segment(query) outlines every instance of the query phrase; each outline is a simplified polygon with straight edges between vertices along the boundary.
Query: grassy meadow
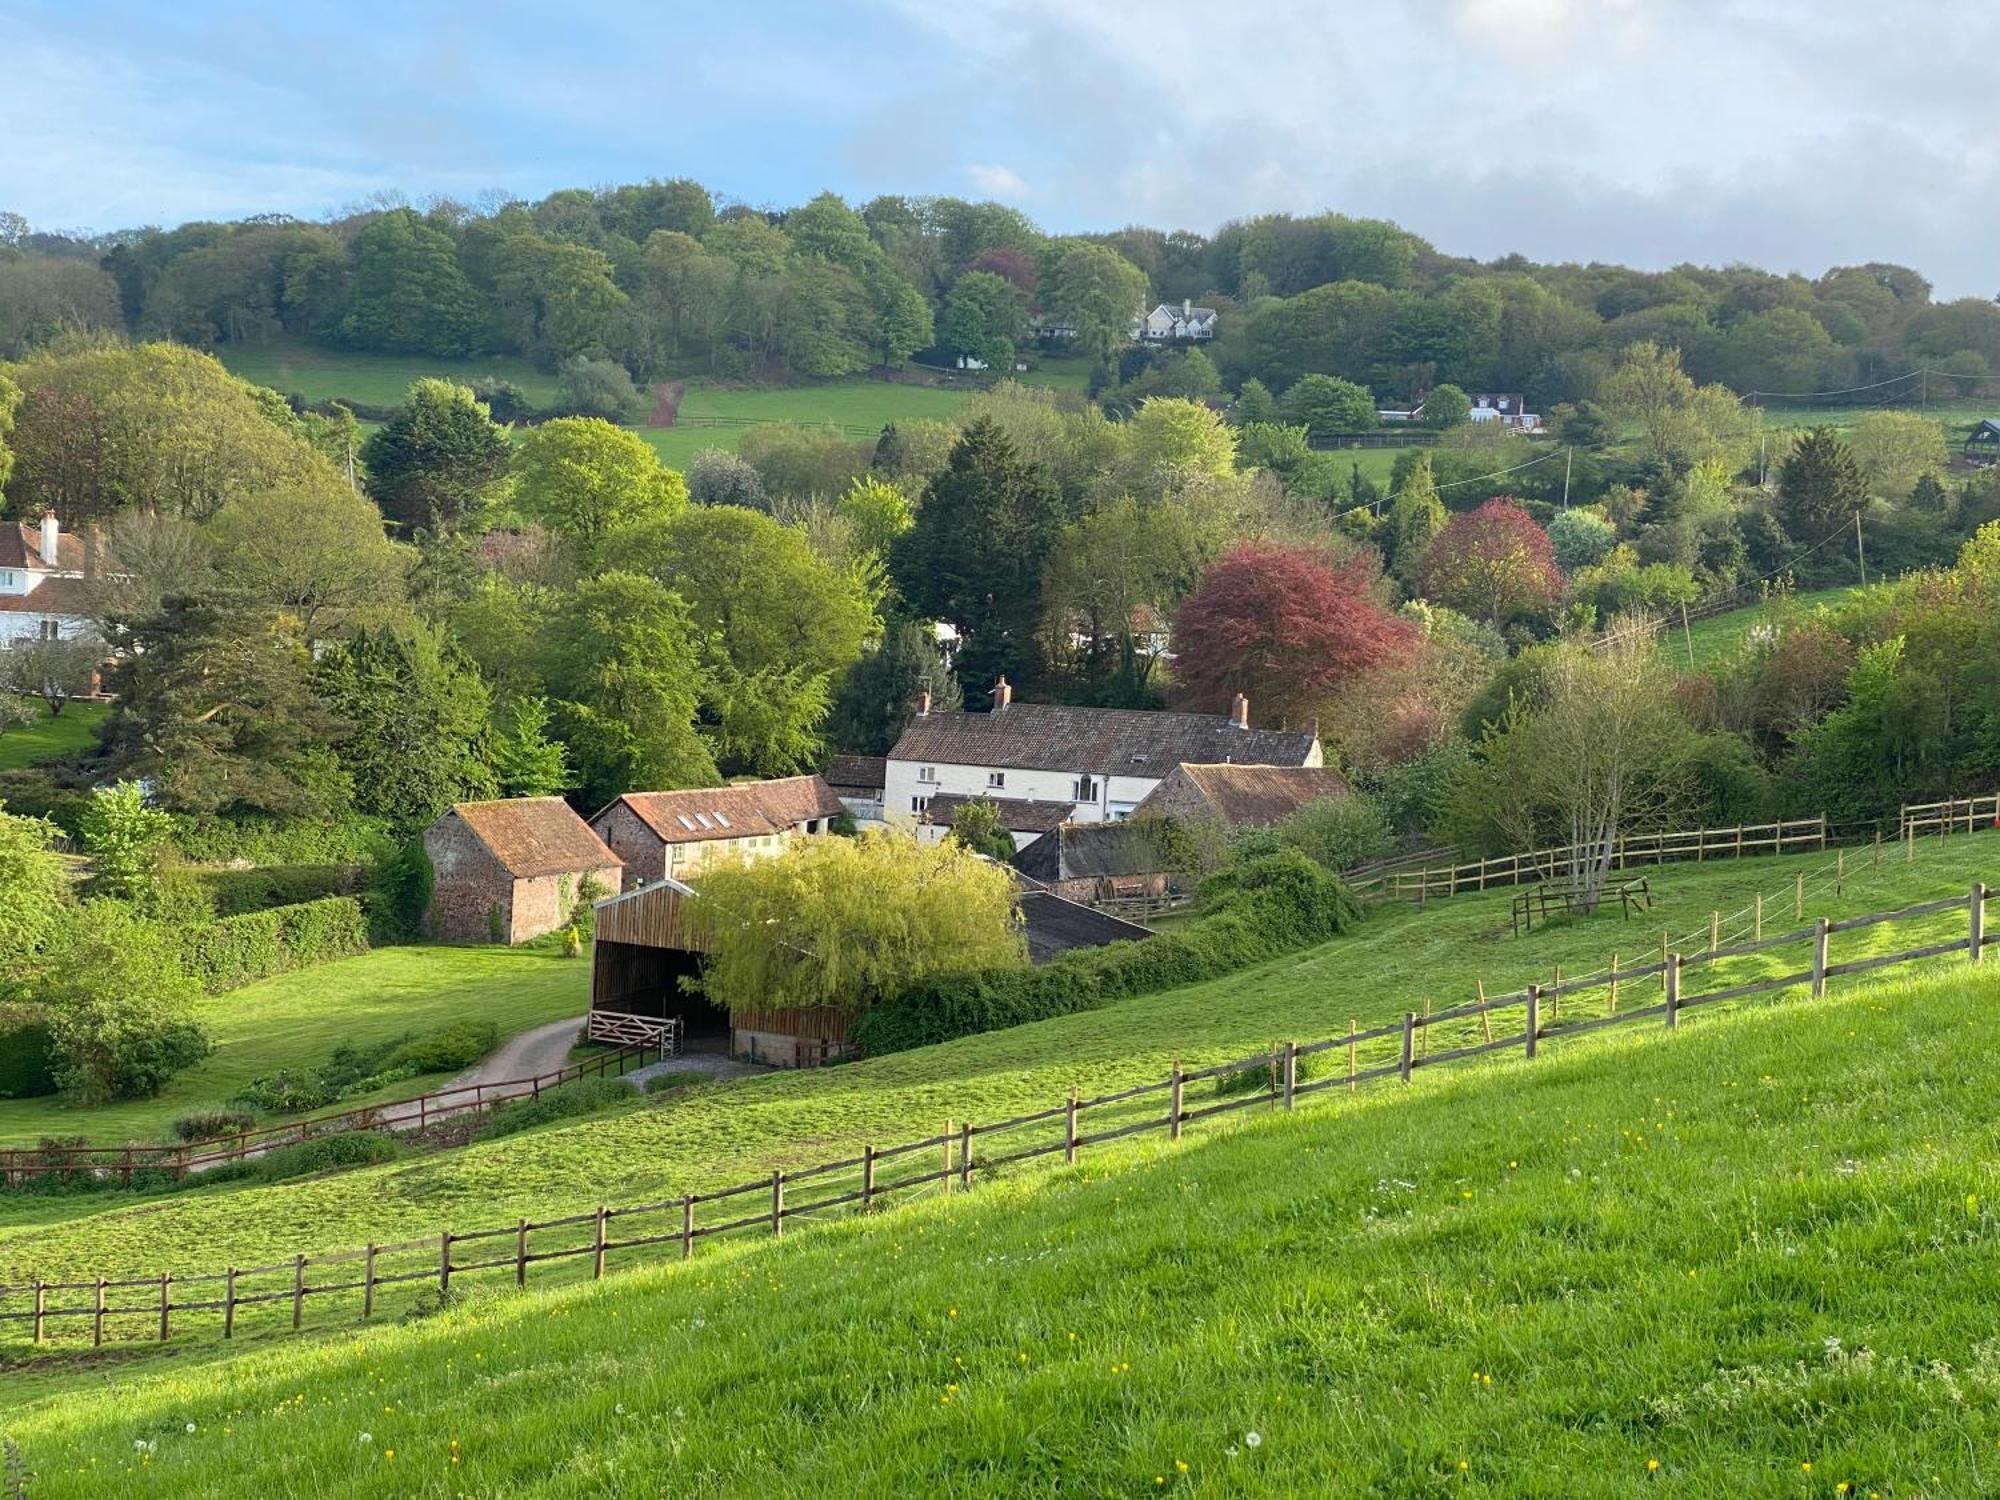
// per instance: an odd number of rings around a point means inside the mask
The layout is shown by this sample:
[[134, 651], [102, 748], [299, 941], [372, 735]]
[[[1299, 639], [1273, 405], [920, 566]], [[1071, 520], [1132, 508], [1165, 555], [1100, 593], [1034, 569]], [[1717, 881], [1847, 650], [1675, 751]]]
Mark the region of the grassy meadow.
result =
[[947, 1495], [1946, 1497], [2000, 1491], [2000, 1346], [1991, 1309], [2000, 1146], [1984, 1059], [2000, 1042], [2000, 977], [1963, 965], [1924, 980], [1890, 979], [1688, 1026], [1418, 1078], [1414, 1085], [1121, 1147], [906, 1210], [720, 1249], [548, 1293], [492, 1286], [423, 1321], [257, 1347], [43, 1363], [14, 1372], [6, 1428], [41, 1500], [124, 1491], [162, 1496]]
[[[217, 1045], [211, 1057], [173, 1079], [160, 1097], [91, 1107], [68, 1107], [57, 1097], [0, 1100], [0, 1146], [31, 1146], [46, 1136], [85, 1137], [93, 1144], [168, 1142], [171, 1121], [192, 1108], [221, 1104], [252, 1078], [284, 1068], [321, 1063], [342, 1043], [366, 1045], [462, 1019], [492, 1020], [503, 1037], [588, 1009], [588, 964], [538, 951], [497, 947], [414, 946], [389, 948], [260, 982], [198, 1002], [197, 1015]], [[441, 1082], [445, 1074], [407, 1080], [342, 1105], [348, 1107], [419, 1094]], [[5, 1218], [11, 1200], [0, 1194], [0, 1218]]]
[[401, 404], [411, 383], [420, 378], [446, 378], [466, 385], [485, 378], [505, 379], [519, 387], [528, 401], [542, 406], [556, 400], [556, 377], [518, 356], [499, 355], [460, 359], [423, 355], [394, 355], [350, 352], [280, 339], [263, 343], [219, 346], [214, 353], [234, 376], [285, 394], [298, 394], [311, 403], [340, 400], [385, 407]]
[[1669, 650], [1676, 666], [1692, 670], [1705, 669], [1734, 652], [1753, 629], [1763, 624], [1804, 616], [1816, 609], [1836, 607], [1857, 590], [1852, 587], [1836, 587], [1775, 596], [1770, 599], [1691, 622], [1684, 634], [1675, 619], [1669, 618], [1660, 638], [1663, 649]]
[[[1723, 936], [1745, 929], [1754, 896], [1765, 896], [1767, 936], [1791, 926], [1796, 876], [1809, 871], [1805, 916], [1858, 914], [1961, 893], [1974, 878], [2000, 884], [2000, 838], [1983, 833], [1921, 846], [1914, 862], [1855, 854], [1841, 895], [1832, 891], [1832, 855], [1674, 865], [1651, 871], [1656, 907], [1642, 919], [1562, 919], [1518, 939], [1509, 935], [1509, 892], [1382, 909], [1344, 938], [1228, 977], [1087, 1012], [823, 1070], [788, 1072], [701, 1086], [669, 1099], [636, 1099], [622, 1110], [432, 1156], [277, 1186], [215, 1185], [148, 1200], [104, 1192], [54, 1200], [15, 1195], [0, 1200], [0, 1282], [99, 1274], [189, 1272], [513, 1222], [713, 1189], [924, 1135], [952, 1120], [991, 1121], [1056, 1104], [1073, 1085], [1087, 1096], [1163, 1079], [1177, 1061], [1192, 1069], [1253, 1055], [1284, 1039], [1313, 1040], [1473, 1000], [1476, 979], [1492, 994], [1597, 969], [1616, 951], [1628, 968], [1657, 956], [1663, 931], [1690, 954], [1706, 944], [1711, 912], [1723, 913]], [[1836, 960], [1963, 934], [1963, 910], [1913, 925], [1887, 924], [1840, 935]], [[1804, 967], [1802, 945], [1687, 974], [1687, 995]], [[1544, 1012], [1545, 1025], [1601, 1014], [1610, 997], [1601, 990]], [[1434, 1050], [1478, 1040], [1476, 1022], [1435, 1027]], [[1393, 1038], [1360, 1049], [1362, 1068], [1392, 1059]], [[1625, 984], [1624, 1009], [1658, 1001], [1644, 982]], [[1520, 1030], [1519, 1010], [1495, 1018], [1495, 1031]], [[1093, 1129], [1120, 1122], [1113, 1110], [1093, 1119]], [[1157, 1094], [1133, 1106], [1155, 1110]]]
[[98, 730], [109, 711], [108, 704], [71, 702], [59, 715], [50, 715], [43, 705], [37, 704], [40, 714], [34, 722], [0, 733], [0, 771], [11, 770], [74, 753], [88, 748], [95, 743]]

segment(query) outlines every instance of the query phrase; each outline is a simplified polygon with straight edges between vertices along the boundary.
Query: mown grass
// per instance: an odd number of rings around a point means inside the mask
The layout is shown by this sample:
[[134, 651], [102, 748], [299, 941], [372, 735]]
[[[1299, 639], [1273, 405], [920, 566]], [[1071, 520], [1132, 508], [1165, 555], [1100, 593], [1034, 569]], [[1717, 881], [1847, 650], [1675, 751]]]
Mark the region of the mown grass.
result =
[[504, 379], [520, 387], [527, 400], [540, 406], [556, 401], [556, 376], [518, 357], [499, 355], [460, 360], [433, 356], [373, 354], [338, 350], [278, 339], [267, 343], [218, 346], [216, 356], [236, 377], [288, 394], [298, 394], [311, 404], [335, 399], [391, 408], [401, 404], [411, 383], [420, 378], [445, 378], [465, 384], [488, 378]]
[[1776, 620], [1803, 616], [1820, 607], [1835, 607], [1857, 590], [1844, 586], [1783, 595], [1691, 622], [1685, 634], [1670, 615], [1660, 635], [1661, 648], [1668, 651], [1677, 669], [1703, 670], [1734, 651], [1755, 627]]
[[15, 769], [85, 750], [95, 744], [98, 730], [109, 711], [109, 704], [73, 703], [67, 704], [60, 715], [51, 715], [42, 706], [39, 718], [34, 722], [0, 733], [0, 771]]
[[[1509, 891], [1381, 911], [1346, 938], [1218, 980], [1083, 1013], [830, 1069], [770, 1075], [703, 1088], [663, 1106], [637, 1101], [626, 1111], [414, 1161], [278, 1187], [204, 1188], [152, 1202], [80, 1197], [62, 1220], [38, 1209], [17, 1219], [0, 1204], [0, 1283], [88, 1274], [188, 1272], [490, 1226], [701, 1192], [924, 1135], [953, 1120], [991, 1121], [1056, 1104], [1073, 1085], [1087, 1096], [1164, 1078], [1177, 1061], [1192, 1069], [1251, 1055], [1287, 1038], [1304, 1041], [1397, 1020], [1403, 1012], [1471, 1002], [1477, 977], [1491, 994], [1551, 978], [1558, 965], [1573, 979], [1618, 951], [1627, 966], [1648, 961], [1666, 928], [1698, 946], [1712, 910], [1732, 913], [1766, 892], [1768, 933], [1788, 928], [1794, 874], [1823, 862], [1810, 856], [1662, 867], [1653, 873], [1657, 907], [1643, 923], [1611, 915], [1559, 922], [1518, 939], [1508, 936]], [[1857, 856], [1842, 896], [1814, 887], [1807, 916], [1877, 911], [1964, 890], [1975, 877], [2000, 882], [2000, 839], [1983, 833], [1923, 847], [1915, 864]], [[1963, 914], [1909, 927], [1889, 924], [1841, 936], [1836, 959], [1903, 947], [1963, 929]], [[1805, 950], [1793, 947], [1714, 971], [1690, 967], [1687, 994], [1802, 967]], [[1600, 1014], [1609, 997], [1600, 991], [1544, 1012], [1545, 1024]], [[1477, 1038], [1476, 1022], [1436, 1028], [1435, 1051]], [[1363, 1068], [1394, 1056], [1393, 1038], [1361, 1050]], [[1625, 985], [1621, 1008], [1658, 1001], [1638, 983]], [[1521, 1026], [1518, 1009], [1495, 1019], [1496, 1032]]]
[[1986, 1057], [2000, 1041], [2000, 975], [1964, 968], [1924, 981], [1883, 983], [1653, 1035], [1545, 1051], [1541, 1060], [1420, 1076], [1414, 1086], [1195, 1133], [1179, 1146], [1109, 1147], [1074, 1168], [1027, 1175], [897, 1213], [710, 1252], [557, 1292], [487, 1291], [422, 1323], [338, 1339], [306, 1338], [218, 1364], [213, 1346], [129, 1367], [50, 1363], [16, 1376], [6, 1429], [36, 1477], [36, 1500], [131, 1490], [151, 1495], [952, 1495], [1972, 1496], [2000, 1491], [2000, 1348], [1990, 1312], [2000, 1178]]
[[[588, 965], [543, 952], [493, 947], [393, 947], [261, 982], [199, 1002], [198, 1014], [217, 1046], [211, 1057], [174, 1079], [159, 1098], [91, 1107], [70, 1107], [56, 1097], [0, 1100], [0, 1145], [32, 1145], [45, 1136], [86, 1136], [93, 1144], [164, 1143], [174, 1117], [194, 1107], [221, 1104], [256, 1075], [324, 1062], [340, 1044], [366, 1045], [461, 1019], [492, 1020], [503, 1037], [588, 1009]], [[348, 1102], [346, 1107], [422, 1093], [447, 1075], [426, 1075]], [[0, 1216], [5, 1216], [15, 1200], [0, 1194]]]

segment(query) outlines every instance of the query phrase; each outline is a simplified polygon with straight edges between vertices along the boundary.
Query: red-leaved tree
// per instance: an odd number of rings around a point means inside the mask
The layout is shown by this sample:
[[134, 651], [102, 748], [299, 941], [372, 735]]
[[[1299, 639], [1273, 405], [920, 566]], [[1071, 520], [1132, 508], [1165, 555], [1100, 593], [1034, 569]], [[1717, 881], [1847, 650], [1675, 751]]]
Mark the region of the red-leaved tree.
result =
[[1200, 582], [1181, 604], [1172, 627], [1176, 705], [1195, 711], [1227, 712], [1237, 692], [1246, 693], [1260, 722], [1301, 721], [1342, 685], [1411, 644], [1413, 628], [1384, 609], [1375, 597], [1377, 574], [1371, 553], [1342, 558], [1319, 549], [1250, 541], [1234, 547], [1205, 569]]
[[1548, 609], [1559, 598], [1564, 582], [1547, 533], [1512, 499], [1503, 497], [1487, 501], [1472, 512], [1453, 515], [1426, 548], [1419, 571], [1425, 597], [1497, 627], [1516, 617]]

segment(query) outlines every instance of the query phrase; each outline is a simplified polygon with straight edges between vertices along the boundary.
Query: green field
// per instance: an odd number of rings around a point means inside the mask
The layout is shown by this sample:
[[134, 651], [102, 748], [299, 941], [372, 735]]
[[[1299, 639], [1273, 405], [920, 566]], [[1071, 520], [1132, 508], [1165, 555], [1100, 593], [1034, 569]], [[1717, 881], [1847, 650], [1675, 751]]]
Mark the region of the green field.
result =
[[108, 704], [71, 702], [59, 715], [50, 715], [44, 707], [38, 721], [0, 733], [0, 771], [15, 769], [84, 750], [95, 743], [97, 732], [110, 710]]
[[1850, 405], [1794, 406], [1777, 405], [1760, 408], [1764, 423], [1768, 428], [1786, 430], [1829, 425], [1844, 432], [1850, 430], [1859, 418], [1879, 409], [1892, 409], [1929, 417], [1943, 425], [1948, 441], [1955, 447], [1961, 443], [1975, 424], [1982, 419], [2000, 416], [2000, 399], [1988, 396], [1964, 398], [1935, 398], [1924, 404], [1913, 402], [1882, 408]]
[[402, 402], [411, 383], [420, 378], [444, 378], [467, 384], [486, 378], [504, 379], [520, 387], [527, 400], [540, 406], [556, 400], [556, 376], [518, 357], [497, 355], [468, 359], [355, 353], [284, 341], [250, 345], [221, 345], [215, 354], [230, 372], [240, 378], [315, 403], [337, 399], [390, 408]]
[[815, 1228], [551, 1293], [491, 1289], [430, 1320], [349, 1337], [296, 1340], [219, 1364], [213, 1347], [138, 1365], [51, 1361], [17, 1376], [7, 1425], [40, 1500], [129, 1492], [157, 1496], [1035, 1495], [1974, 1496], [2000, 1491], [2000, 1356], [1990, 1307], [2000, 1219], [1988, 1056], [2000, 1043], [2000, 979], [1961, 968], [1926, 982], [1889, 982], [1743, 1014], [1418, 1080], [1411, 1088], [1193, 1132], [1180, 1146], [1108, 1147], [1081, 1162], [880, 1217]]
[[[322, 1063], [342, 1042], [365, 1045], [467, 1018], [493, 1020], [502, 1037], [588, 1009], [588, 965], [537, 951], [481, 946], [389, 948], [261, 982], [199, 1002], [198, 1015], [217, 1046], [210, 1058], [175, 1078], [159, 1098], [85, 1108], [66, 1107], [58, 1098], [0, 1099], [0, 1146], [32, 1145], [45, 1136], [84, 1136], [96, 1144], [167, 1142], [172, 1119], [191, 1108], [221, 1104], [251, 1078], [285, 1067]], [[342, 1107], [420, 1094], [440, 1081], [442, 1076], [406, 1080]]]
[[[852, 378], [802, 387], [750, 389], [706, 386], [690, 381], [673, 428], [645, 427], [637, 429], [671, 467], [684, 467], [696, 453], [711, 447], [734, 451], [749, 423], [834, 424], [854, 430], [845, 434], [856, 441], [871, 440], [884, 424], [918, 418], [950, 420], [974, 388], [950, 389]], [[719, 420], [729, 425], [702, 425]]]
[[[0, 1205], [0, 1282], [83, 1274], [196, 1270], [468, 1229], [710, 1189], [925, 1134], [952, 1120], [990, 1121], [1055, 1104], [1072, 1085], [1089, 1095], [1163, 1078], [1177, 1060], [1191, 1068], [1252, 1055], [1288, 1037], [1305, 1041], [1399, 1018], [1404, 1011], [1469, 1002], [1477, 978], [1493, 993], [1550, 978], [1559, 965], [1574, 979], [1621, 952], [1627, 967], [1657, 953], [1664, 929], [1690, 949], [1703, 945], [1711, 911], [1734, 913], [1764, 893], [1773, 924], [1788, 923], [1795, 874], [1827, 866], [1806, 899], [1807, 916], [1875, 911], [1962, 891], [1976, 877], [2000, 884], [2000, 838], [1980, 834], [1922, 847], [1914, 864], [1856, 854], [1843, 896], [1830, 891], [1832, 856], [1668, 866], [1652, 872], [1656, 910], [1629, 923], [1612, 913], [1508, 937], [1509, 892], [1382, 909], [1347, 937], [1222, 979], [1082, 1013], [835, 1068], [763, 1076], [705, 1087], [671, 1103], [635, 1100], [625, 1111], [420, 1159], [281, 1186], [216, 1186], [137, 1205], [125, 1197], [74, 1198], [63, 1212]], [[1800, 950], [1775, 950], [1717, 974], [1690, 970], [1690, 992], [1799, 967]], [[1841, 957], [1921, 942], [1923, 934], [1885, 925], [1842, 936]], [[1602, 999], [1563, 1003], [1563, 1016], [1581, 1019]], [[1387, 1042], [1363, 1051], [1362, 1066], [1388, 1057]], [[1963, 928], [1963, 913], [1936, 919], [1939, 929]], [[1453, 1033], [1440, 1026], [1434, 1046], [1453, 1046]]]
[[1857, 590], [1849, 586], [1788, 594], [1691, 622], [1685, 634], [1670, 617], [1661, 639], [1663, 648], [1668, 649], [1676, 666], [1691, 670], [1704, 669], [1734, 652], [1748, 634], [1759, 625], [1801, 617], [1818, 608], [1835, 607]]

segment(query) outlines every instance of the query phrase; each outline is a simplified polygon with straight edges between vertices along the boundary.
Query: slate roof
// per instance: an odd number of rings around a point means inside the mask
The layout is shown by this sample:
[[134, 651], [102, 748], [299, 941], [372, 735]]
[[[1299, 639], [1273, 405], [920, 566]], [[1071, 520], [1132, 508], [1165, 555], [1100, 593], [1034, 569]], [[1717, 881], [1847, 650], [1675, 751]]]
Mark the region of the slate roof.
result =
[[[0, 524], [0, 568], [48, 571], [48, 566], [40, 556], [40, 525], [28, 523]], [[58, 537], [58, 560], [55, 571], [81, 573], [86, 569], [86, 549], [82, 537], [62, 531]]]
[[841, 754], [830, 756], [822, 778], [836, 790], [852, 793], [871, 793], [879, 795], [886, 785], [886, 757]]
[[953, 826], [957, 809], [967, 804], [980, 801], [992, 801], [999, 811], [1002, 827], [1011, 832], [1045, 833], [1060, 826], [1075, 814], [1075, 804], [1071, 802], [1002, 798], [986, 798], [949, 793], [932, 796], [927, 809], [931, 823], [943, 827]]
[[1064, 825], [1042, 836], [1019, 851], [1011, 862], [1016, 870], [1042, 883], [1081, 878], [1155, 875], [1170, 868], [1155, 819]]
[[1312, 733], [1239, 728], [1229, 716], [1044, 704], [1016, 703], [985, 713], [934, 713], [913, 718], [892, 751], [889, 759], [918, 763], [1064, 771], [1160, 778], [1182, 762], [1302, 765], [1310, 758], [1317, 739]]
[[669, 792], [627, 793], [612, 805], [624, 804], [665, 841], [676, 844], [740, 838], [776, 833], [810, 820], [838, 815], [844, 808], [832, 788], [821, 776], [811, 775], [721, 787]]
[[622, 862], [559, 796], [465, 803], [456, 805], [447, 816], [457, 816], [511, 875], [521, 878], [622, 868]]
[[1231, 826], [1262, 826], [1279, 821], [1316, 800], [1348, 797], [1352, 791], [1345, 777], [1336, 769], [1317, 767], [1223, 764], [1183, 764], [1141, 804], [1164, 803], [1172, 796], [1172, 782], [1184, 778], [1223, 822]]
[[1150, 929], [1066, 900], [1046, 891], [1024, 890], [1020, 902], [1030, 960], [1039, 965], [1075, 948], [1101, 946], [1110, 942], [1143, 940], [1154, 935]]

